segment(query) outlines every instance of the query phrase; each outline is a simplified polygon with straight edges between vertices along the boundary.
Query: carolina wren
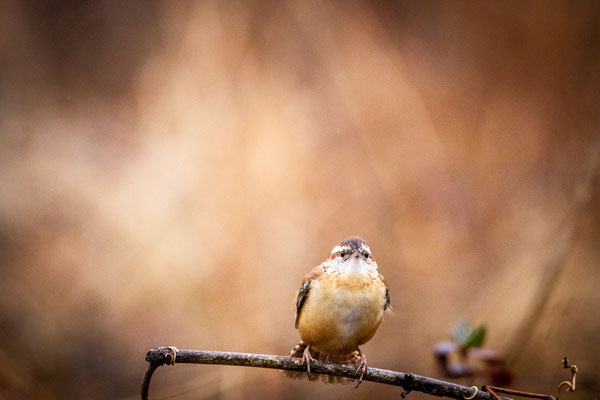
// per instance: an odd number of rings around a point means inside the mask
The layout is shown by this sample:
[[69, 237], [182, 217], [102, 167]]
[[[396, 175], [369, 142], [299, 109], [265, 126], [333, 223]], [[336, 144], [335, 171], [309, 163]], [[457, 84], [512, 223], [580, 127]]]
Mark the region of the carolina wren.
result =
[[368, 367], [367, 359], [358, 346], [368, 342], [372, 338], [382, 321], [385, 310], [389, 308], [390, 296], [382, 275], [378, 273], [378, 267], [366, 242], [357, 235], [345, 239], [333, 248], [328, 258], [320, 265], [314, 268], [304, 279], [297, 295], [295, 325], [300, 334], [301, 341], [291, 352], [291, 357], [301, 357], [307, 368], [307, 374], [310, 378], [310, 363], [316, 359], [341, 363], [353, 363], [358, 365], [355, 378], [358, 376], [358, 388]]

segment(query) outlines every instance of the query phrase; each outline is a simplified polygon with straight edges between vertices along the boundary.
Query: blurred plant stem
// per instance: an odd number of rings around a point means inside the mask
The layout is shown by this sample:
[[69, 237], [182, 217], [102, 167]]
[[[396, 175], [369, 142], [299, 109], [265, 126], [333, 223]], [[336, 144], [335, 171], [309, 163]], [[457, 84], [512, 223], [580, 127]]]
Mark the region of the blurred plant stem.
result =
[[555, 255], [544, 269], [543, 277], [531, 304], [507, 349], [507, 365], [512, 365], [528, 343], [541, 318], [546, 305], [551, 295], [558, 284], [562, 274], [568, 264], [568, 260], [574, 249], [587, 213], [591, 212], [593, 194], [596, 187], [600, 165], [600, 134], [590, 147], [586, 171], [582, 179], [576, 184], [574, 189], [572, 213], [564, 217], [556, 230], [563, 230], [569, 222], [572, 226], [564, 242], [564, 247], [559, 245]]

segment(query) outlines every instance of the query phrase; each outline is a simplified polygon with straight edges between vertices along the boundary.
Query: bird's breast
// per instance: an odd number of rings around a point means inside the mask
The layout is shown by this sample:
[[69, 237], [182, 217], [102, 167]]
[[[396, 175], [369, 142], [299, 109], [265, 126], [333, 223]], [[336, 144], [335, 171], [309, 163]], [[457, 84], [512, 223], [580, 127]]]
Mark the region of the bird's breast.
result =
[[311, 283], [311, 288], [298, 322], [298, 329], [303, 340], [324, 352], [333, 354], [338, 353], [347, 353], [355, 350], [357, 346], [366, 342], [371, 339], [382, 320], [385, 301], [385, 285], [378, 276], [374, 276], [370, 274], [354, 274], [330, 273], [322, 276]]

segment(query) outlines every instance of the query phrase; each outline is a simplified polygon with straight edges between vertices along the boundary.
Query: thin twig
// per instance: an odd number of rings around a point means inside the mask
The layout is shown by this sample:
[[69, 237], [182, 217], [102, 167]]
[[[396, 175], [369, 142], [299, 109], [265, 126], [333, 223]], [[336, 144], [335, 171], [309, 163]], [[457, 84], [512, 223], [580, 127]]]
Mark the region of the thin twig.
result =
[[500, 397], [495, 392], [515, 395], [522, 397], [535, 398], [549, 400], [558, 400], [551, 395], [536, 393], [522, 391], [504, 388], [493, 386], [486, 385], [481, 388], [488, 392], [492, 395], [494, 399], [500, 400]]
[[[175, 363], [210, 364], [255, 367], [305, 372], [306, 368], [302, 363], [302, 359], [283, 356], [213, 351], [181, 350], [176, 351]], [[380, 369], [370, 367], [362, 380], [392, 385], [400, 386], [407, 391], [416, 391], [440, 397], [444, 396], [461, 400], [474, 394], [474, 389], [453, 383], [413, 374]], [[161, 347], [147, 351], [146, 360], [149, 364], [142, 385], [142, 399], [147, 400], [150, 381], [152, 374], [157, 367], [172, 362], [174, 349], [166, 347]], [[356, 366], [321, 362], [319, 361], [311, 364], [311, 373], [315, 373], [352, 378], [356, 371]], [[483, 391], [479, 391], [473, 399], [480, 400], [493, 400], [489, 393]]]

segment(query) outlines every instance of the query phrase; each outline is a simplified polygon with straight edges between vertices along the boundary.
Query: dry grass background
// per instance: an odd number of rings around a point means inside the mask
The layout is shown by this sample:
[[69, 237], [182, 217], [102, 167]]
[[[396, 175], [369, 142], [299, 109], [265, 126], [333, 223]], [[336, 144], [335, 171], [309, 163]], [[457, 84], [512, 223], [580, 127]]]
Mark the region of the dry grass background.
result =
[[[552, 393], [567, 373], [559, 365], [565, 354], [580, 367], [579, 390], [564, 399], [598, 398], [600, 341], [600, 183], [594, 178], [600, 123], [600, 10], [596, 1], [465, 2], [427, 1], [271, 2], [9, 1], [0, 4], [0, 399], [137, 398], [147, 349], [156, 346], [285, 354], [297, 343], [292, 302], [303, 275], [326, 257], [331, 247], [344, 237], [356, 233], [367, 239], [390, 286], [395, 313], [364, 348], [372, 366], [437, 376], [430, 351], [461, 315], [489, 327], [487, 346], [508, 353], [516, 387]], [[398, 398], [401, 390], [365, 382], [361, 387], [287, 381], [274, 371], [228, 367], [180, 366], [158, 370], [150, 392], [153, 398]], [[531, 311], [547, 289], [543, 307]]]

